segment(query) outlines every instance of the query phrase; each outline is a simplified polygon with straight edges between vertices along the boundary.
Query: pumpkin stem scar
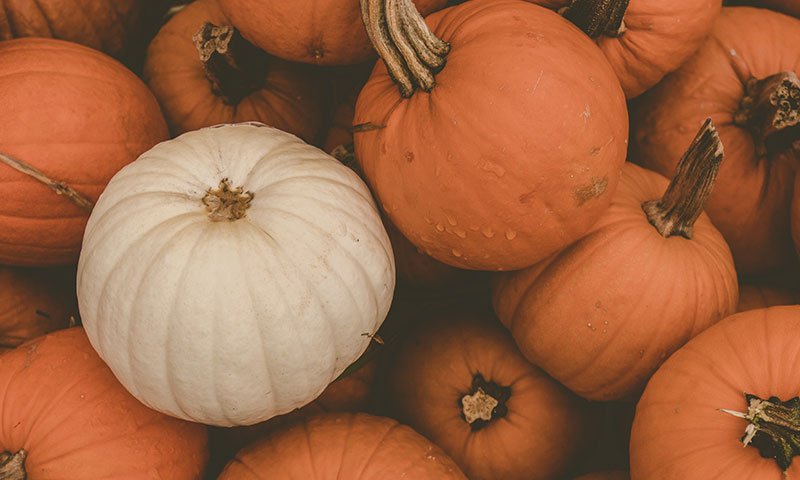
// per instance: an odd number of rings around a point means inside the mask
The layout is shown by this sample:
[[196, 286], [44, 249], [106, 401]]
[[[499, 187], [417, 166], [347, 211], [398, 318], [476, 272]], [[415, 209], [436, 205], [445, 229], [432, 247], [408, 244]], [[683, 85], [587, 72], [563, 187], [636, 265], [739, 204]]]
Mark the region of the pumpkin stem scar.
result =
[[234, 221], [242, 218], [246, 215], [246, 211], [255, 195], [250, 191], [244, 192], [242, 187], [231, 188], [230, 180], [225, 178], [221, 180], [217, 189], [208, 189], [202, 201], [206, 208], [209, 218], [213, 221]]
[[202, 62], [213, 93], [221, 98], [226, 105], [238, 105], [245, 97], [262, 88], [269, 68], [270, 56], [244, 39], [233, 26], [218, 26], [206, 21], [202, 26], [192, 37]]
[[614, 37], [622, 36], [627, 29], [623, 19], [628, 6], [629, 0], [572, 0], [569, 5], [558, 10], [559, 14], [577, 26], [591, 38], [596, 38], [604, 35]]
[[440, 71], [445, 66], [445, 58], [450, 49], [449, 44], [437, 38], [428, 27], [411, 0], [360, 0], [362, 19], [370, 41], [385, 64], [389, 74], [397, 84], [402, 97], [409, 98], [418, 87], [427, 92], [431, 91], [435, 84], [434, 74]]
[[44, 173], [30, 165], [22, 161], [2, 153], [0, 153], [0, 162], [1, 162], [21, 172], [32, 177], [48, 186], [57, 194], [64, 195], [80, 207], [88, 211], [92, 211], [94, 204], [90, 200], [80, 194], [64, 183], [49, 178]]
[[748, 408], [746, 413], [723, 409], [719, 410], [750, 422], [745, 429], [745, 433], [741, 440], [745, 447], [749, 445], [757, 448], [762, 458], [773, 458], [785, 476], [794, 456], [800, 454], [800, 397], [795, 397], [783, 403], [776, 397], [771, 397], [767, 400], [763, 400], [755, 395], [744, 393]]
[[643, 202], [642, 207], [649, 221], [664, 238], [679, 235], [691, 240], [693, 233], [693, 226], [702, 211], [705, 203], [713, 188], [723, 156], [723, 147], [713, 122], [708, 118], [678, 163], [675, 175], [661, 199]]
[[734, 123], [750, 131], [755, 141], [757, 154], [762, 157], [774, 152], [790, 148], [793, 142], [800, 140], [800, 81], [795, 73], [791, 71], [786, 71], [762, 79], [750, 78], [745, 83], [745, 94], [734, 116]]
[[23, 449], [21, 449], [13, 454], [7, 451], [0, 453], [0, 480], [26, 480], [26, 472], [24, 468], [24, 463], [28, 453]]
[[511, 387], [503, 387], [492, 381], [486, 381], [480, 373], [475, 373], [470, 391], [459, 399], [459, 405], [462, 411], [462, 417], [470, 426], [472, 430], [479, 430], [486, 426], [494, 419], [504, 417], [507, 413], [506, 403], [511, 395]]

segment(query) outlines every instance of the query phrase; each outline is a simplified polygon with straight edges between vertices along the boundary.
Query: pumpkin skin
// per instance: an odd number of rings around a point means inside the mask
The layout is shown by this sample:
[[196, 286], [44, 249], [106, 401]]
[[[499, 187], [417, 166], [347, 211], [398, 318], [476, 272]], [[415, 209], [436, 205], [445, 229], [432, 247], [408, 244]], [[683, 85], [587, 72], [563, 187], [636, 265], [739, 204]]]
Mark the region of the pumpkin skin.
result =
[[527, 267], [575, 240], [585, 232], [610, 203], [627, 149], [627, 116], [624, 96], [613, 71], [595, 46], [582, 32], [554, 12], [530, 3], [513, 0], [473, 0], [430, 15], [425, 19], [436, 36], [452, 45], [444, 69], [436, 75], [436, 85], [430, 93], [419, 91], [404, 100], [380, 61], [358, 99], [354, 124], [371, 123], [381, 128], [355, 134], [355, 153], [367, 180], [388, 217], [404, 236], [427, 254], [444, 263], [461, 268], [484, 270], [508, 270]]
[[14, 453], [23, 448], [29, 453], [24, 465], [29, 479], [68, 480], [93, 480], [105, 478], [200, 480], [208, 457], [206, 428], [202, 425], [181, 421], [148, 409], [134, 398], [117, 382], [112, 373], [92, 349], [82, 328], [75, 327], [53, 333], [30, 341], [0, 356], [0, 407], [4, 413], [0, 421], [0, 449]]
[[576, 393], [588, 399], [604, 401], [622, 399], [639, 393], [651, 375], [668, 356], [688, 340], [717, 321], [735, 312], [738, 300], [737, 278], [730, 252], [723, 238], [703, 212], [694, 225], [694, 237], [690, 240], [678, 235], [665, 238], [651, 225], [641, 206], [643, 202], [661, 198], [669, 182], [659, 174], [628, 163], [623, 169], [622, 179], [610, 207], [583, 238], [544, 261], [520, 271], [496, 274], [493, 289], [493, 304], [498, 317], [510, 330], [524, 356]]
[[[115, 60], [90, 48], [55, 39], [25, 38], [0, 42], [0, 100], [5, 112], [0, 119], [0, 152], [27, 163], [54, 180], [64, 182], [92, 201], [96, 201], [109, 179], [121, 168], [158, 142], [168, 138], [168, 132], [157, 102], [141, 80]], [[55, 266], [73, 264], [77, 261], [88, 212], [41, 182], [0, 162], [0, 190], [5, 200], [0, 203], [0, 264], [22, 266]]]
[[631, 477], [637, 479], [678, 479], [745, 478], [749, 480], [778, 480], [800, 476], [800, 462], [794, 461], [785, 478], [774, 460], [762, 458], [756, 448], [742, 447], [741, 439], [749, 422], [718, 410], [722, 408], [742, 412], [748, 410], [743, 391], [764, 398], [776, 396], [785, 401], [797, 395], [800, 390], [800, 380], [796, 374], [796, 359], [800, 353], [796, 340], [800, 327], [800, 306], [782, 306], [745, 312], [730, 316], [694, 338], [667, 360], [651, 379], [637, 406], [631, 437]]
[[755, 7], [766, 8], [790, 15], [800, 19], [800, 1], [796, 0], [738, 0], [730, 2], [732, 4], [747, 4]]
[[217, 480], [251, 480], [317, 478], [341, 478], [351, 480], [376, 480], [408, 478], [418, 480], [429, 480], [467, 479], [457, 466], [441, 449], [407, 426], [399, 424], [394, 420], [366, 414], [337, 413], [321, 415], [302, 420], [285, 429], [274, 432], [260, 441], [243, 449], [225, 468]]
[[[440, 446], [472, 480], [505, 479], [520, 479], [531, 480], [556, 478], [565, 473], [584, 445], [588, 428], [586, 405], [537, 367], [527, 362], [517, 349], [507, 331], [489, 314], [458, 309], [422, 322], [405, 337], [398, 347], [389, 369], [389, 398], [397, 418]], [[495, 414], [482, 428], [474, 430], [462, 413], [462, 397], [474, 394], [473, 382], [476, 375], [481, 375], [485, 381], [510, 389], [510, 397], [503, 403], [508, 412], [502, 416]]]
[[[391, 248], [369, 191], [357, 175], [330, 156], [287, 133], [262, 124], [248, 123], [205, 128], [157, 145], [113, 178], [94, 210], [88, 224], [78, 268], [77, 292], [82, 320], [93, 346], [128, 390], [147, 405], [171, 415], [217, 426], [249, 425], [286, 413], [313, 400], [349, 365], [360, 356], [386, 316], [393, 294], [395, 274]], [[241, 219], [213, 221], [202, 202], [215, 202], [213, 193], [225, 178], [253, 196]]]
[[246, 96], [236, 104], [226, 104], [222, 97], [213, 92], [192, 37], [206, 21], [221, 26], [231, 24], [221, 10], [217, 0], [198, 0], [189, 4], [176, 14], [164, 25], [148, 47], [143, 76], [162, 107], [172, 134], [176, 135], [216, 124], [249, 121], [259, 121], [296, 135], [310, 142], [315, 138], [320, 127], [325, 103], [320, 74], [303, 65], [294, 64], [275, 58], [269, 60], [269, 69], [262, 88]]
[[749, 284], [743, 285], [739, 285], [739, 302], [737, 312], [782, 305], [792, 305], [800, 303], [800, 293], [796, 288], [767, 285]]
[[704, 119], [710, 116], [716, 125], [726, 153], [715, 188], [704, 208], [731, 247], [739, 275], [744, 276], [797, 267], [797, 260], [790, 233], [789, 216], [796, 162], [788, 152], [777, 152], [766, 157], [758, 157], [753, 137], [749, 131], [733, 123], [733, 117], [744, 95], [744, 82], [751, 76], [762, 78], [784, 71], [800, 72], [800, 20], [767, 10], [747, 7], [725, 7], [719, 16], [709, 39], [684, 65], [631, 104], [631, 157], [639, 164], [670, 176], [683, 149]]
[[66, 328], [70, 325], [70, 317], [78, 317], [77, 299], [75, 292], [75, 267], [55, 269], [25, 269], [0, 266], [0, 352], [17, 346], [24, 342], [54, 330]]
[[[346, 65], [360, 63], [374, 57], [375, 53], [364, 28], [358, 0], [300, 0], [288, 2], [281, 0], [220, 0], [223, 11], [248, 40], [271, 54], [287, 60], [322, 65]], [[444, 7], [447, 0], [413, 0], [422, 15], [426, 15]]]

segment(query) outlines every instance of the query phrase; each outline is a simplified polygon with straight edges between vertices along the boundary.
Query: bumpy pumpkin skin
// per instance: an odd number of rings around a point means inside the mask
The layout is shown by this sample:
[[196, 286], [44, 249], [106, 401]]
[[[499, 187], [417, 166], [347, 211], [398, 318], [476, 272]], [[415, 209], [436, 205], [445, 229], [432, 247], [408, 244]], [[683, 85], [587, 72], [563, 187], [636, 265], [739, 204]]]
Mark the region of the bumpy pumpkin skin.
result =
[[719, 16], [709, 39], [682, 67], [668, 76], [658, 85], [634, 101], [631, 106], [631, 157], [634, 161], [668, 176], [673, 174], [677, 161], [699, 126], [709, 116], [714, 121], [725, 149], [725, 155], [716, 184], [705, 209], [730, 246], [740, 275], [757, 274], [798, 265], [789, 229], [789, 206], [791, 201], [796, 162], [787, 152], [759, 158], [751, 132], [733, 123], [733, 117], [744, 94], [744, 83], [749, 77], [764, 78], [783, 71], [800, 72], [800, 20], [767, 10], [747, 7], [725, 7]]
[[[267, 52], [287, 60], [322, 65], [346, 65], [360, 63], [376, 56], [363, 24], [358, 0], [219, 0], [224, 12], [247, 39]], [[447, 0], [413, 0], [421, 14], [426, 15], [444, 7]]]
[[217, 480], [248, 480], [334, 478], [353, 480], [400, 480], [405, 478], [419, 480], [467, 480], [454, 462], [438, 447], [410, 428], [391, 419], [365, 414], [338, 413], [317, 416], [297, 422], [288, 428], [277, 431], [240, 451], [227, 466]]
[[[586, 440], [588, 427], [586, 405], [537, 367], [528, 363], [515, 346], [508, 332], [489, 314], [457, 310], [421, 322], [400, 344], [389, 368], [389, 394], [396, 417], [433, 441], [452, 457], [471, 480], [509, 479], [541, 480], [559, 477], [575, 460]], [[510, 396], [504, 404], [508, 411], [504, 416], [494, 417], [482, 428], [474, 431], [462, 413], [462, 397], [473, 394], [473, 379], [479, 373], [485, 380], [510, 389]]]
[[741, 439], [749, 422], [718, 410], [725, 409], [741, 412], [748, 411], [743, 391], [764, 399], [775, 396], [785, 401], [798, 395], [800, 388], [796, 360], [800, 355], [800, 346], [796, 341], [800, 332], [800, 306], [782, 306], [744, 312], [729, 317], [694, 338], [667, 360], [651, 379], [637, 407], [631, 438], [631, 477], [638, 480], [673, 479], [693, 480], [720, 479], [772, 480], [793, 479], [800, 475], [800, 464], [795, 457], [785, 478], [774, 460], [762, 458], [757, 449], [750, 446], [743, 448]]
[[200, 480], [208, 457], [206, 427], [175, 419], [145, 407], [124, 389], [91, 347], [82, 328], [77, 327], [56, 332], [30, 341], [0, 356], [0, 408], [4, 412], [0, 422], [0, 449], [14, 453], [23, 448], [29, 453], [24, 465], [29, 479], [70, 480], [94, 480], [105, 478]]
[[632, 164], [626, 164], [612, 204], [585, 236], [564, 250], [527, 269], [496, 275], [493, 287], [493, 304], [498, 317], [510, 329], [518, 346], [526, 358], [576, 393], [588, 399], [601, 401], [622, 399], [640, 392], [651, 375], [668, 356], [692, 337], [722, 318], [735, 312], [738, 299], [737, 278], [729, 248], [706, 214], [701, 214], [694, 227], [692, 240], [680, 236], [662, 237], [649, 222], [641, 206], [644, 201], [660, 199], [668, 184], [667, 178]]
[[[63, 182], [92, 201], [96, 201], [108, 181], [118, 170], [157, 143], [168, 138], [168, 131], [157, 102], [141, 80], [115, 60], [90, 48], [59, 40], [34, 38], [24, 38], [0, 42], [0, 99], [4, 112], [0, 119], [0, 152], [27, 163], [54, 180]], [[4, 200], [0, 203], [0, 264], [23, 266], [53, 266], [73, 264], [77, 261], [88, 212], [41, 182], [0, 162], [0, 192]]]
[[[354, 172], [323, 152], [282, 131], [256, 122], [204, 128], [159, 144], [114, 176], [90, 217], [78, 267], [77, 291], [81, 316], [91, 342], [124, 385], [139, 399], [156, 409], [175, 416], [217, 426], [251, 425], [290, 411], [311, 401], [364, 351], [385, 318], [393, 296], [395, 277], [391, 246], [367, 187]], [[241, 218], [212, 220], [203, 199], [213, 198], [224, 178], [230, 180], [230, 188], [253, 194]]]
[[302, 65], [294, 64], [278, 59], [270, 59], [269, 69], [262, 88], [246, 96], [236, 105], [225, 104], [223, 98], [213, 93], [192, 37], [206, 21], [219, 26], [231, 25], [221, 10], [217, 0], [197, 0], [183, 8], [164, 25], [148, 47], [143, 76], [161, 105], [173, 136], [215, 124], [249, 121], [259, 121], [296, 135], [309, 142], [314, 140], [320, 127], [325, 105], [321, 73]]
[[485, 270], [510, 270], [529, 266], [580, 237], [610, 203], [627, 150], [627, 116], [624, 95], [610, 66], [587, 36], [554, 12], [533, 4], [512, 0], [473, 0], [430, 15], [426, 20], [435, 34], [452, 45], [445, 67], [436, 77], [436, 84], [431, 93], [418, 92], [404, 100], [380, 61], [357, 101], [355, 124], [371, 123], [381, 128], [355, 134], [356, 157], [381, 206], [391, 220], [412, 243], [441, 262], [461, 268]]

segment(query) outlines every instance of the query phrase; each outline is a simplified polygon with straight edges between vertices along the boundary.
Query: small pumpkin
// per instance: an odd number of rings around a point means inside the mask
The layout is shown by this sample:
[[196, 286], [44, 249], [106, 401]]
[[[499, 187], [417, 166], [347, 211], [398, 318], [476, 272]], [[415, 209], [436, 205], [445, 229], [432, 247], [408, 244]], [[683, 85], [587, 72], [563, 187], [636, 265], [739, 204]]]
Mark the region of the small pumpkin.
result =
[[120, 168], [169, 135], [157, 101], [141, 80], [115, 60], [93, 49], [61, 40], [38, 38], [23, 38], [0, 42], [0, 100], [4, 113], [0, 118], [0, 212], [0, 264], [22, 266], [58, 266], [76, 263], [89, 211], [109, 180]]
[[74, 327], [34, 339], [0, 356], [0, 408], [3, 412], [0, 423], [0, 471], [3, 478], [14, 479], [36, 478], [83, 480], [122, 478], [167, 478], [177, 480], [201, 480], [208, 456], [206, 427], [186, 422], [158, 413], [142, 405], [123, 388], [92, 348], [82, 328]]
[[203, 128], [157, 145], [114, 176], [98, 202], [88, 223], [78, 268], [77, 289], [81, 318], [93, 345], [127, 389], [147, 405], [174, 416], [217, 426], [250, 425], [287, 412], [311, 402], [349, 365], [361, 355], [386, 316], [393, 296], [395, 273], [390, 243], [368, 189], [356, 174], [325, 153], [284, 132], [257, 122]]
[[715, 478], [745, 478], [749, 480], [778, 480], [800, 476], [800, 463], [795, 459], [800, 443], [799, 405], [800, 380], [797, 375], [796, 364], [800, 349], [796, 341], [800, 332], [800, 306], [780, 306], [753, 310], [732, 315], [700, 334], [672, 355], [652, 377], [637, 406], [631, 438], [631, 477], [642, 480], [672, 478], [688, 480]]

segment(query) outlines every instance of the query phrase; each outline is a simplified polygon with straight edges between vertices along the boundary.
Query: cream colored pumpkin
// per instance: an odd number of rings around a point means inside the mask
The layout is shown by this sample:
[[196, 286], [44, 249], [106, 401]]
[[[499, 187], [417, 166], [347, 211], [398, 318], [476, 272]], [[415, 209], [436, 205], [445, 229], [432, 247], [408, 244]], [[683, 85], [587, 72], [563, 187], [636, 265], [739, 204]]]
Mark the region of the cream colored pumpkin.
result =
[[126, 388], [148, 406], [177, 417], [220, 426], [253, 424], [309, 403], [363, 351], [386, 316], [393, 295], [395, 276], [390, 244], [369, 191], [357, 175], [325, 153], [284, 132], [255, 122], [204, 128], [157, 145], [115, 175], [97, 203], [87, 224], [78, 271], [78, 300], [82, 319], [91, 343]]

